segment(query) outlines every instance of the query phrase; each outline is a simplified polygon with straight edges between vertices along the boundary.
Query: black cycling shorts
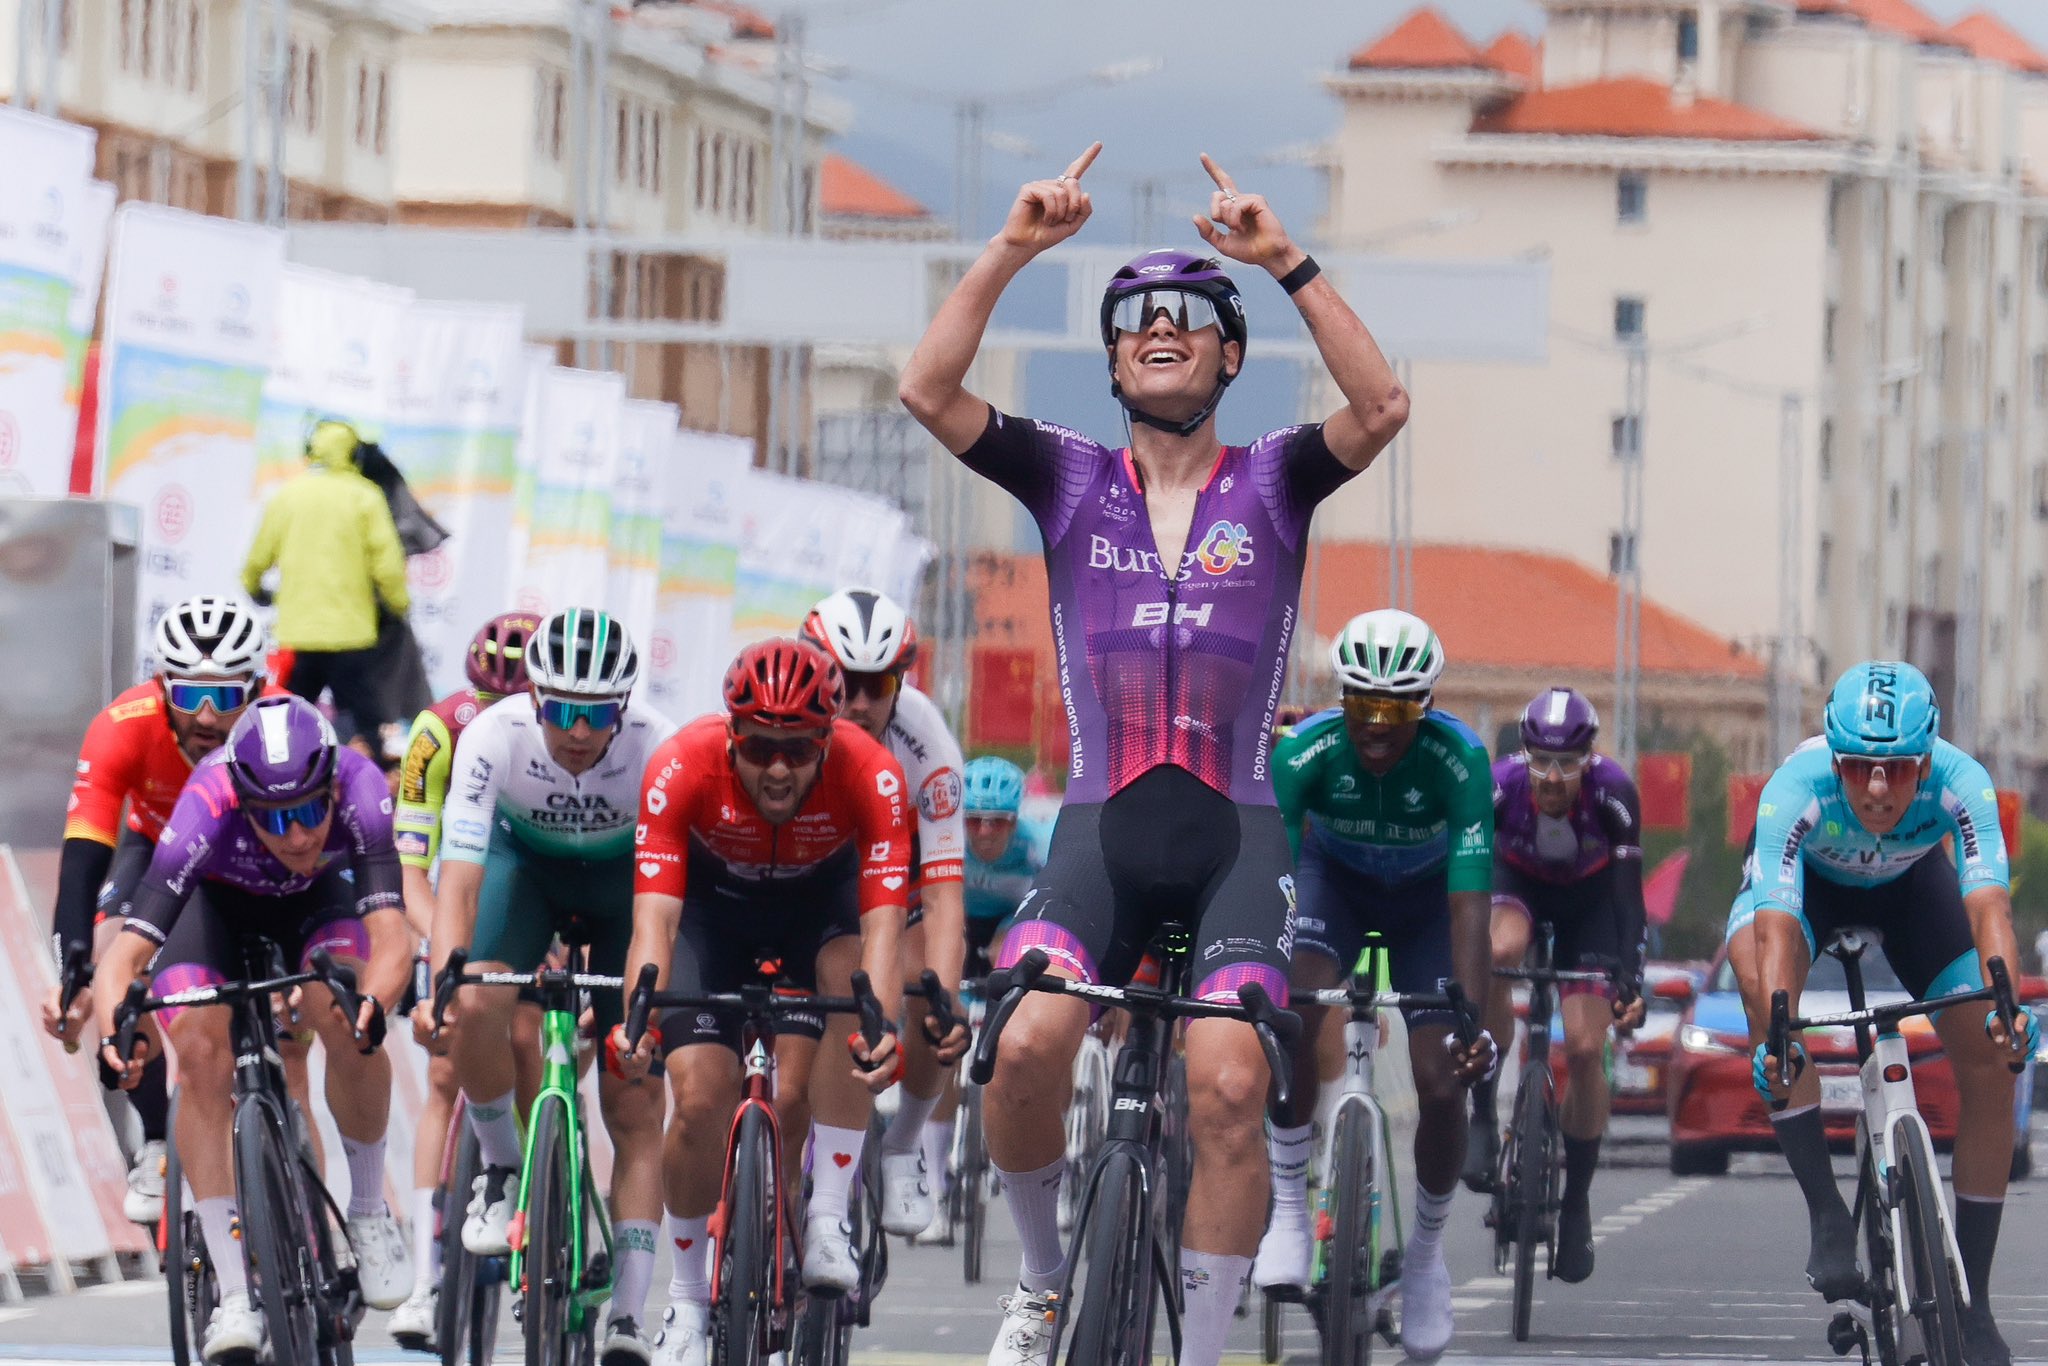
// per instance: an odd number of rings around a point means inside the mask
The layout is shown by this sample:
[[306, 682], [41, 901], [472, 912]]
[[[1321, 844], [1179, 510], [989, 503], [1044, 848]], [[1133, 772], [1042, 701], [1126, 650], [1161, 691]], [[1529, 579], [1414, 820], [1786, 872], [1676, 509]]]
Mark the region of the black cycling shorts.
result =
[[[1804, 916], [1818, 946], [1824, 947], [1839, 928], [1871, 928], [1881, 934], [1883, 953], [1903, 985], [1916, 999], [1926, 999], [1940, 980], [1940, 993], [1982, 985], [1973, 937], [1954, 864], [1936, 848], [1891, 882], [1859, 887], [1830, 882], [1809, 868], [1804, 883]], [[1957, 981], [1955, 969], [1968, 980]]]
[[[251, 935], [261, 935], [279, 946], [287, 971], [304, 970], [316, 949], [325, 948], [337, 960], [367, 961], [370, 951], [370, 933], [356, 912], [357, 890], [343, 867], [327, 869], [307, 890], [283, 895], [261, 895], [217, 882], [200, 881], [183, 907], [154, 959], [152, 992], [158, 996], [243, 978], [247, 967], [244, 947]], [[167, 1022], [178, 1013], [173, 1009], [161, 1012]]]
[[[724, 887], [689, 892], [684, 901], [671, 959], [668, 990], [688, 994], [727, 994], [758, 978], [762, 961], [778, 961], [777, 984], [808, 994], [817, 991], [817, 957], [824, 946], [839, 937], [861, 934], [858, 875], [844, 869], [836, 874], [806, 877], [743, 893]], [[661, 1023], [665, 1049], [694, 1044], [722, 1044], [738, 1052], [741, 1042], [742, 1020], [680, 1009], [666, 1012]], [[778, 1034], [819, 1040], [823, 1037], [824, 1016], [809, 1012], [781, 1016], [777, 1024]]]
[[[1387, 885], [1329, 858], [1312, 838], [1304, 838], [1297, 873], [1299, 899], [1296, 950], [1335, 960], [1340, 975], [1349, 975], [1358, 959], [1369, 931], [1379, 933], [1386, 953], [1391, 987], [1398, 992], [1439, 992], [1454, 973], [1447, 868], [1399, 885]], [[1411, 1023], [1450, 1022], [1446, 1011], [1403, 1011]]]
[[1068, 803], [1058, 814], [1046, 863], [1018, 909], [1002, 947], [1000, 966], [1010, 966], [1029, 949], [1038, 948], [1085, 981], [1121, 986], [1129, 982], [1146, 948], [1165, 923], [1177, 920], [1189, 924], [1195, 996], [1235, 1002], [1239, 987], [1255, 981], [1283, 1003], [1294, 930], [1293, 860], [1277, 807], [1237, 804], [1176, 765], [1154, 767], [1103, 803]]
[[[1494, 874], [1493, 905], [1516, 907], [1536, 923], [1550, 925], [1553, 937], [1553, 965], [1560, 970], [1595, 970], [1624, 961], [1616, 900], [1616, 866], [1612, 861], [1585, 878], [1569, 884], [1550, 883], [1529, 876], [1497, 860]], [[1612, 988], [1606, 984], [1561, 983], [1559, 995], [1589, 994], [1612, 995]]]

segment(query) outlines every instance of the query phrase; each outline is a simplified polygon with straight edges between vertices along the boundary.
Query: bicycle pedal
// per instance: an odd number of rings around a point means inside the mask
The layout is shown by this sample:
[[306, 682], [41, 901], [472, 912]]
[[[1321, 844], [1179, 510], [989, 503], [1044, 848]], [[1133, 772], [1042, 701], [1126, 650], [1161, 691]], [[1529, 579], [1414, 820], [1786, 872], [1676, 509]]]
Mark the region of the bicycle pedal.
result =
[[1304, 1287], [1284, 1284], [1262, 1288], [1266, 1299], [1279, 1303], [1290, 1304], [1305, 1304], [1308, 1299], [1308, 1294]]
[[1383, 1306], [1377, 1313], [1374, 1329], [1389, 1347], [1396, 1347], [1400, 1346], [1394, 1323], [1393, 1316], [1390, 1308]]
[[1836, 1314], [1830, 1321], [1826, 1335], [1829, 1345], [1837, 1356], [1847, 1356], [1852, 1349], [1858, 1351], [1865, 1366], [1869, 1366], [1869, 1337], [1862, 1325], [1853, 1315], [1845, 1311]]
[[1382, 1253], [1380, 1263], [1379, 1282], [1382, 1287], [1392, 1286], [1400, 1280], [1403, 1268], [1403, 1251], [1398, 1248], [1391, 1248]]

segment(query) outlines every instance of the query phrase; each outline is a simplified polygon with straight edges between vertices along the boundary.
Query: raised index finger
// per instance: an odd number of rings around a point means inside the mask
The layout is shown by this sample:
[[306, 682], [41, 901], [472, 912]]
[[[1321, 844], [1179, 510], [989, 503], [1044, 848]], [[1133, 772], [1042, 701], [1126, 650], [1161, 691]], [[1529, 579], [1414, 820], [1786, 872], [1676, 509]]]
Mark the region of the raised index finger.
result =
[[1206, 153], [1201, 153], [1200, 158], [1202, 166], [1220, 190], [1230, 194], [1237, 194], [1237, 188], [1232, 178]]
[[1064, 173], [1065, 178], [1078, 180], [1092, 164], [1103, 148], [1103, 143], [1098, 140], [1090, 145], [1084, 152], [1071, 163]]

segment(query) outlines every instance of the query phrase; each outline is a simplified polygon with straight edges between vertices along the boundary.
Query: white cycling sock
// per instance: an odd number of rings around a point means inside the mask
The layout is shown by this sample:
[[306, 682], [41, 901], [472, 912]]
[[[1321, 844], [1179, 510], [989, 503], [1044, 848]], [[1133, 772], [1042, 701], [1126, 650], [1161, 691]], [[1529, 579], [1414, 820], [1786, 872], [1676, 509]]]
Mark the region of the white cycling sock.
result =
[[807, 1217], [831, 1216], [843, 1221], [847, 1216], [851, 1184], [858, 1170], [866, 1135], [865, 1128], [840, 1128], [814, 1122], [812, 1126], [813, 1145], [812, 1190]]
[[382, 1136], [371, 1142], [360, 1142], [343, 1135], [341, 1141], [350, 1177], [350, 1196], [347, 1208], [347, 1217], [354, 1218], [373, 1216], [384, 1211], [386, 1207], [383, 1189], [386, 1144]]
[[670, 1214], [667, 1218], [667, 1232], [671, 1245], [672, 1265], [669, 1295], [672, 1303], [684, 1302], [706, 1306], [710, 1300], [708, 1216], [684, 1218]]
[[886, 1154], [898, 1154], [915, 1151], [919, 1145], [921, 1132], [940, 1099], [939, 1092], [928, 1098], [912, 1095], [906, 1083], [898, 1087], [899, 1106], [885, 1132], [882, 1141], [882, 1151]]
[[236, 1215], [233, 1199], [228, 1196], [195, 1200], [195, 1206], [202, 1228], [205, 1245], [221, 1294], [245, 1293], [248, 1289], [246, 1268], [242, 1246], [234, 1231]]
[[435, 1206], [437, 1187], [419, 1187], [413, 1191], [412, 1226], [413, 1258], [416, 1271], [416, 1289], [430, 1289], [439, 1283], [441, 1246], [436, 1227], [437, 1213]]
[[1183, 1249], [1180, 1258], [1184, 1303], [1182, 1318], [1183, 1342], [1178, 1366], [1216, 1366], [1220, 1362], [1230, 1327], [1251, 1263], [1251, 1258]]
[[487, 1167], [519, 1168], [521, 1155], [516, 1110], [516, 1092], [509, 1091], [494, 1099], [481, 1101], [465, 1092], [467, 1118], [477, 1135], [482, 1161]]
[[1315, 1142], [1313, 1125], [1283, 1127], [1275, 1125], [1270, 1130], [1268, 1142], [1272, 1189], [1271, 1224], [1275, 1227], [1298, 1228], [1305, 1232], [1308, 1227], [1308, 1170]]
[[954, 1121], [950, 1119], [941, 1121], [926, 1121], [921, 1136], [928, 1178], [934, 1195], [943, 1198], [950, 1186], [949, 1159], [954, 1130]]
[[996, 1169], [1022, 1248], [1021, 1286], [1033, 1292], [1055, 1288], [1067, 1263], [1058, 1225], [1059, 1188], [1066, 1168], [1064, 1156], [1035, 1171], [1016, 1173]]
[[654, 1269], [657, 1232], [657, 1222], [650, 1220], [617, 1220], [613, 1225], [615, 1267], [612, 1298], [606, 1313], [607, 1320], [624, 1317], [639, 1322], [643, 1316]]
[[1455, 1190], [1438, 1195], [1428, 1191], [1417, 1181], [1415, 1203], [1415, 1221], [1409, 1237], [1408, 1249], [1411, 1256], [1433, 1255], [1440, 1246], [1442, 1231], [1447, 1222]]

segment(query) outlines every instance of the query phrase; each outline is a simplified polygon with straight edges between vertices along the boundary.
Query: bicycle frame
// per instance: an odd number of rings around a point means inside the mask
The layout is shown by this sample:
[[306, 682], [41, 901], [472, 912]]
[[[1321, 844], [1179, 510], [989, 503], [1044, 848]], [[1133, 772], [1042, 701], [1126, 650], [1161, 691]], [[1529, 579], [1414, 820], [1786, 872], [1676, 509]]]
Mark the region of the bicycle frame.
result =
[[[1339, 1118], [1347, 1108], [1363, 1112], [1372, 1139], [1375, 1180], [1366, 1214], [1372, 1238], [1365, 1250], [1375, 1277], [1384, 1265], [1381, 1236], [1383, 1210], [1392, 1212], [1393, 1248], [1401, 1247], [1404, 1241], [1399, 1199], [1385, 1176], [1393, 1170], [1390, 1123], [1375, 1093], [1376, 1056], [1381, 1042], [1380, 1003], [1349, 1005], [1345, 1024], [1346, 1062], [1325, 1143], [1333, 1143]], [[1398, 1275], [1384, 1278], [1368, 1302], [1369, 1313], [1376, 1317], [1398, 1286]], [[1376, 957], [1372, 982], [1377, 994], [1388, 991], [1386, 956], [1382, 950]], [[1312, 1280], [1319, 1285], [1326, 1277], [1324, 1240], [1317, 1239]], [[1326, 1198], [1331, 1184], [1326, 1178], [1318, 1199]], [[1326, 1153], [1324, 1168], [1326, 1175], [1330, 1159]]]
[[[744, 1065], [741, 1097], [728, 1131], [718, 1205], [708, 1232], [723, 1246], [736, 1171], [742, 1122], [750, 1109], [759, 1113], [768, 1129], [770, 1152], [767, 1175], [770, 1184], [769, 1204], [774, 1213], [774, 1303], [778, 1331], [787, 1314], [788, 1300], [784, 1278], [788, 1255], [789, 1213], [784, 1204], [783, 1141], [774, 1104], [774, 1038], [749, 1024], [743, 1034]], [[724, 1291], [722, 1257], [711, 1258], [712, 1273], [711, 1302], [715, 1304]]]

